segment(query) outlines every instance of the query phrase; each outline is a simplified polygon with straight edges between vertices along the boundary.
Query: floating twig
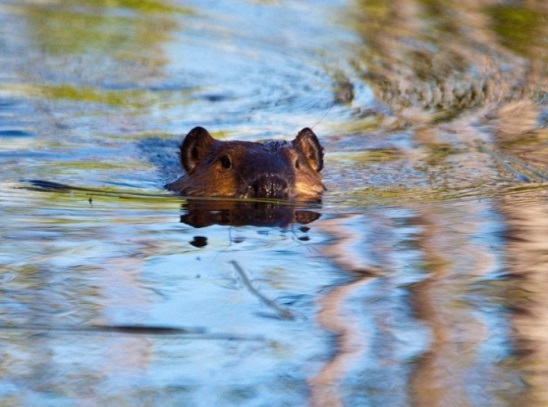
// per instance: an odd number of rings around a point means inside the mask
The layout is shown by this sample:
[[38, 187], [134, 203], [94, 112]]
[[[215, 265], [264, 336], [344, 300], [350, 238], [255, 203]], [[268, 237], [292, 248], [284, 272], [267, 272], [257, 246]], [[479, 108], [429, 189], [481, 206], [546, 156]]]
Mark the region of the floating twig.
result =
[[294, 315], [288, 310], [280, 306], [274, 301], [266, 297], [255, 288], [251, 283], [245, 272], [236, 261], [232, 260], [230, 262], [240, 277], [241, 280], [244, 285], [249, 291], [252, 294], [261, 300], [264, 304], [273, 309], [278, 313], [281, 318], [286, 319], [295, 319]]

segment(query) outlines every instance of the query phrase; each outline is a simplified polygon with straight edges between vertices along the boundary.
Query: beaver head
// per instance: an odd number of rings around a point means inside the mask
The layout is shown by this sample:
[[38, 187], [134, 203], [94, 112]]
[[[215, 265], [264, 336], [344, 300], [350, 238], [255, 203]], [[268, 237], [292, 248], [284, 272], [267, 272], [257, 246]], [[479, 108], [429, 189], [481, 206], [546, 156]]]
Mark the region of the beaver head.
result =
[[263, 143], [240, 141], [222, 141], [214, 139], [204, 128], [196, 127], [189, 132], [180, 147], [180, 161], [187, 174], [166, 187], [187, 196], [245, 198], [268, 198], [304, 201], [317, 200], [325, 189], [320, 172], [323, 167], [323, 150], [315, 134], [308, 128], [301, 130], [293, 141], [275, 141]]

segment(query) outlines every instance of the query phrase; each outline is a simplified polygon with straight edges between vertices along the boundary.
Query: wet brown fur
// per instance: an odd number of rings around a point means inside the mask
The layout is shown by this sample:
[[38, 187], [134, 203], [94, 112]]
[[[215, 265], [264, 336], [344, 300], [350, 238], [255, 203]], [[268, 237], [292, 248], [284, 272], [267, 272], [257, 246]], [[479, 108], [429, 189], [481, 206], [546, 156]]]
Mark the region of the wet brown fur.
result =
[[186, 174], [173, 183], [166, 185], [167, 188], [187, 196], [245, 198], [270, 198], [303, 201], [318, 200], [325, 188], [322, 183], [321, 171], [323, 167], [323, 150], [315, 134], [308, 128], [302, 129], [293, 141], [277, 141], [262, 143], [239, 141], [222, 141], [214, 139], [204, 128], [196, 127], [188, 133], [180, 147], [181, 164]]

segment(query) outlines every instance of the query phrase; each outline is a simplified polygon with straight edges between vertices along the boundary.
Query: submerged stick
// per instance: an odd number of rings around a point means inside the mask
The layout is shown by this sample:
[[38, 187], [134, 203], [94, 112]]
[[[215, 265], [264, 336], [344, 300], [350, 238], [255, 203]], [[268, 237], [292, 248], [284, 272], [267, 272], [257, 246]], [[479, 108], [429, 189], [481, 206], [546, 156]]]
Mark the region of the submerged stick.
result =
[[235, 335], [227, 333], [211, 333], [202, 328], [187, 328], [163, 326], [125, 325], [99, 325], [77, 326], [51, 326], [45, 325], [32, 324], [28, 325], [0, 325], [0, 331], [27, 331], [43, 333], [76, 334], [93, 334], [108, 333], [132, 335], [136, 335], [155, 336], [159, 335], [164, 336], [182, 336], [186, 339], [215, 340], [242, 340], [261, 341], [265, 338], [258, 336], [247, 336]]
[[123, 190], [110, 190], [106, 188], [102, 189], [96, 188], [86, 188], [44, 180], [28, 179], [23, 179], [20, 181], [32, 185], [30, 186], [23, 186], [18, 188], [39, 191], [53, 192], [80, 193], [88, 195], [106, 196], [110, 197], [127, 198], [135, 197], [142, 198], [162, 198], [177, 197], [172, 194], [157, 194], [141, 192], [137, 192], [125, 189]]
[[250, 281], [245, 272], [236, 261], [232, 260], [230, 262], [240, 277], [241, 280], [244, 285], [249, 291], [251, 293], [262, 301], [264, 304], [273, 309], [278, 313], [281, 318], [286, 319], [295, 319], [294, 315], [288, 310], [280, 306], [274, 301], [266, 297], [253, 286]]

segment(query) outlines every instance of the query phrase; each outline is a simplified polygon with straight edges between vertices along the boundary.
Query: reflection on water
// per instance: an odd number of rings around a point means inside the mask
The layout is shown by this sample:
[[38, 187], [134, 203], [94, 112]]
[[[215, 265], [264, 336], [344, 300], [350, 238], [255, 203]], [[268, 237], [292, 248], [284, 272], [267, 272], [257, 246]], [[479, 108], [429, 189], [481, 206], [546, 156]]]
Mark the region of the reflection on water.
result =
[[233, 200], [215, 200], [189, 199], [183, 206], [184, 213], [181, 217], [181, 222], [197, 228], [214, 225], [237, 226], [244, 226], [248, 225], [257, 226], [286, 227], [293, 223], [306, 224], [314, 221], [320, 217], [320, 214], [310, 210], [306, 210], [304, 205], [301, 210], [293, 204], [272, 202], [252, 202]]
[[[239, 1], [231, 2], [159, 0], [71, 1], [0, 0], [0, 269], [1, 405], [105, 404], [232, 405], [503, 405], [546, 406], [547, 314], [548, 147], [547, 116], [547, 10], [543, 1], [514, 2], [334, 1], [295, 2]], [[218, 139], [259, 141], [290, 138], [294, 128], [313, 127], [326, 150], [325, 181], [328, 190], [321, 205], [219, 200], [186, 200], [161, 188], [178, 174], [177, 142], [193, 126], [209, 127]]]
[[533, 405], [540, 405], [548, 403], [548, 391], [545, 386], [548, 376], [546, 365], [548, 354], [548, 341], [547, 334], [548, 320], [547, 307], [548, 303], [546, 270], [548, 270], [548, 245], [546, 237], [548, 228], [548, 203], [546, 195], [537, 196], [533, 194], [527, 194], [519, 197], [503, 196], [497, 203], [497, 207], [504, 216], [506, 225], [505, 238], [507, 245], [504, 253], [508, 275], [512, 282], [509, 287], [508, 306], [512, 312], [510, 318], [514, 332], [513, 343], [515, 351], [518, 356], [516, 364], [523, 372], [523, 379], [530, 387], [526, 401]]

